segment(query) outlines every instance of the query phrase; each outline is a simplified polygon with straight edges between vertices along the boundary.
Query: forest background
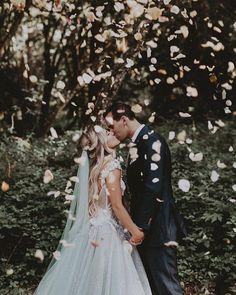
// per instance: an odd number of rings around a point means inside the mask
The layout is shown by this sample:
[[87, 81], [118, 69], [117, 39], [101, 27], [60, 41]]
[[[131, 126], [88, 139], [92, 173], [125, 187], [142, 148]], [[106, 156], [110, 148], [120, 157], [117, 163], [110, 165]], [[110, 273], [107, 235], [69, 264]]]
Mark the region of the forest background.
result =
[[[235, 211], [236, 171], [235, 144], [236, 102], [235, 98], [236, 88], [236, 2], [232, 0], [217, 1], [211, 0], [169, 0], [91, 1], [3, 0], [0, 4], [0, 212], [0, 288], [1, 294], [31, 294], [43, 275], [60, 238], [66, 220], [68, 205], [66, 190], [74, 185], [73, 178], [78, 168], [77, 140], [81, 131], [90, 124], [99, 124], [103, 112], [110, 103], [120, 101], [129, 103], [139, 119], [164, 135], [171, 149], [173, 169], [173, 189], [178, 206], [186, 221], [189, 235], [180, 245], [178, 254], [179, 274], [186, 294], [236, 294], [236, 257], [235, 253], [236, 217]], [[127, 148], [125, 144], [118, 150], [121, 161], [126, 158]]]

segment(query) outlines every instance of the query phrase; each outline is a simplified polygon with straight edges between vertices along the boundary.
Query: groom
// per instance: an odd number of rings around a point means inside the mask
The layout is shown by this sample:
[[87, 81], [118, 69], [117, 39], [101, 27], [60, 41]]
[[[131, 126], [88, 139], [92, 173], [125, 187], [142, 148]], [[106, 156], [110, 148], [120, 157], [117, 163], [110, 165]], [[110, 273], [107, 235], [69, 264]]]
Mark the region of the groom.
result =
[[182, 218], [176, 207], [171, 185], [171, 155], [167, 144], [161, 135], [151, 130], [145, 125], [138, 122], [133, 111], [129, 105], [122, 103], [116, 103], [109, 107], [103, 115], [107, 125], [113, 131], [115, 136], [121, 141], [130, 138], [131, 139], [127, 171], [127, 181], [131, 196], [130, 210], [132, 219], [144, 232], [145, 236], [143, 243], [137, 247], [146, 271], [149, 280], [153, 295], [182, 295], [183, 291], [179, 282], [177, 266], [177, 239], [186, 236], [186, 232]]

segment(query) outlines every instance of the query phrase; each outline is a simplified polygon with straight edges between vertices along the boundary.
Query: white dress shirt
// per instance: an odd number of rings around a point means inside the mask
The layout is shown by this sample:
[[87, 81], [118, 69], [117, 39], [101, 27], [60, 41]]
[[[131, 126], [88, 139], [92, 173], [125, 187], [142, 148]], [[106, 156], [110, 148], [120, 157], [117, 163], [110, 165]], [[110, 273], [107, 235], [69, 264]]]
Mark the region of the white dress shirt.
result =
[[145, 125], [146, 124], [141, 124], [136, 130], [133, 135], [131, 139], [133, 143], [134, 142], [135, 142], [136, 139], [138, 135], [142, 129]]

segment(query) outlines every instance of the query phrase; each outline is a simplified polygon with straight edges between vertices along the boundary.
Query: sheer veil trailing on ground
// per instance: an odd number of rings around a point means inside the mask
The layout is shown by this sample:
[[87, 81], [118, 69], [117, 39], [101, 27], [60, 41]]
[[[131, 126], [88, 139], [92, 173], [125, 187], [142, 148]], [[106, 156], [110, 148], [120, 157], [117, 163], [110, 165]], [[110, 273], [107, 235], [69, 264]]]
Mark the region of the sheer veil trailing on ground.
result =
[[[87, 151], [83, 151], [80, 159], [80, 163], [77, 174], [77, 178], [73, 192], [73, 198], [70, 207], [66, 224], [61, 238], [54, 255], [49, 265], [39, 286], [42, 290], [44, 288], [43, 285], [46, 281], [48, 275], [50, 275], [52, 268], [57, 260], [58, 260], [65, 249], [65, 247], [73, 246], [73, 242], [71, 245], [70, 243], [75, 240], [75, 236], [85, 236], [85, 240], [87, 241], [88, 231], [89, 226], [88, 215], [88, 193], [89, 171], [89, 161]], [[38, 294], [36, 289], [34, 294]]]

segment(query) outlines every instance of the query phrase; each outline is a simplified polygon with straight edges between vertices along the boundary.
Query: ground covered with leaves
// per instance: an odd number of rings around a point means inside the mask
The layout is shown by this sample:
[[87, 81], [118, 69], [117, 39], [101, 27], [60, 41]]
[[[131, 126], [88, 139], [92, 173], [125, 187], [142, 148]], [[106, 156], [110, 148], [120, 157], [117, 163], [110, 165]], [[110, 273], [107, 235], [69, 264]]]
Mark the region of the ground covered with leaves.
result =
[[[234, 138], [236, 137], [235, 120], [225, 122], [220, 121], [197, 124], [186, 124], [175, 121], [164, 122], [154, 128], [159, 132], [164, 135], [170, 147], [172, 153], [173, 175], [173, 187], [176, 200], [181, 211], [185, 218], [189, 235], [179, 248], [179, 272], [181, 280], [187, 294], [236, 294], [234, 282], [236, 277], [234, 271], [236, 258], [233, 245], [236, 233], [235, 194], [235, 183], [236, 163]], [[65, 190], [71, 177], [75, 175], [78, 167], [76, 160], [78, 156], [76, 145], [76, 140], [78, 136], [76, 131], [68, 131], [63, 137], [42, 139], [11, 137], [2, 137], [0, 144], [1, 190], [0, 201], [0, 212], [1, 275], [0, 286], [1, 294], [32, 294], [43, 274], [59, 241], [66, 219], [66, 210], [69, 205], [65, 202], [67, 197]], [[118, 153], [124, 158], [127, 151], [125, 146]]]

